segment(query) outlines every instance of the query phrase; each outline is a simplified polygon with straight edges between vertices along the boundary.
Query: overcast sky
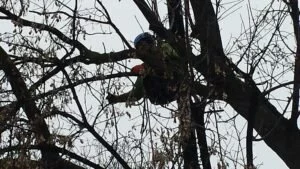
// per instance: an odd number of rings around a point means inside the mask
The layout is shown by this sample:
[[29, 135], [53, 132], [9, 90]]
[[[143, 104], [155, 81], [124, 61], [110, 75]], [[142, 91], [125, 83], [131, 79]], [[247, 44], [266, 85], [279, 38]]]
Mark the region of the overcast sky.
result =
[[[106, 2], [108, 9], [111, 13], [112, 19], [129, 40], [133, 40], [137, 34], [141, 32], [141, 29], [136, 19], [136, 17], [145, 31], [149, 30], [148, 29], [148, 23], [144, 18], [141, 13], [132, 1], [124, 0], [119, 1], [117, 0], [112, 1], [110, 0]], [[241, 30], [241, 17], [246, 17], [246, 2], [237, 6], [235, 9], [237, 9], [234, 13], [223, 19], [220, 23], [223, 44], [225, 47], [232, 36], [238, 36]], [[254, 142], [254, 155], [258, 157], [255, 160], [256, 164], [261, 163], [260, 169], [284, 169], [288, 168], [283, 162], [263, 141], [257, 142], [259, 143]], [[250, 1], [255, 9], [260, 9], [264, 6], [267, 1], [267, 3], [270, 1], [252, 0]], [[159, 1], [161, 15], [166, 9], [166, 7], [163, 1]], [[122, 47], [120, 44], [114, 44], [115, 40], [112, 40], [111, 42], [115, 48], [115, 45], [119, 45]], [[241, 125], [243, 125], [245, 121], [241, 120]]]
[[[142, 28], [144, 31], [148, 31], [148, 24], [144, 18], [141, 13], [135, 5], [131, 0], [104, 0], [110, 14], [111, 14], [112, 20], [115, 24], [125, 36], [128, 40], [133, 41], [136, 35], [142, 32]], [[255, 164], [262, 163], [262, 165], [258, 167], [261, 169], [286, 169], [287, 167], [277, 155], [261, 141], [262, 142], [255, 143], [254, 150], [254, 155], [258, 156], [255, 160]], [[237, 7], [237, 10], [229, 16], [223, 19], [220, 23], [222, 38], [225, 47], [232, 36], [237, 36], [240, 32], [240, 28], [241, 22], [240, 18], [244, 16], [245, 12], [245, 6], [243, 7], [241, 3], [239, 10]], [[87, 37], [87, 40], [83, 42], [86, 46], [96, 51], [103, 52], [104, 50], [102, 43], [105, 43], [106, 51], [118, 51], [123, 49], [123, 45], [119, 39], [119, 37], [114, 35], [103, 35], [100, 39]], [[1, 28], [0, 32], [10, 31], [13, 25], [9, 22], [0, 22]], [[255, 7], [263, 6], [264, 1], [258, 0], [251, 0], [251, 4], [252, 2]], [[166, 5], [165, 7], [164, 1], [159, 1], [160, 11], [162, 14], [166, 9]], [[242, 119], [239, 124], [243, 125], [245, 123]], [[85, 1], [86, 5], [91, 1]]]

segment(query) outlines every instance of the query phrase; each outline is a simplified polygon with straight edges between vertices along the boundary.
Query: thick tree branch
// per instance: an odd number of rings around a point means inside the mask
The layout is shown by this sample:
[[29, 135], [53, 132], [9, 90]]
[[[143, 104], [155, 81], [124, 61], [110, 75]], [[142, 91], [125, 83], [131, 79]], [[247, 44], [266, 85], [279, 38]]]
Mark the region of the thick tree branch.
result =
[[182, 1], [180, 0], [167, 0], [168, 14], [169, 24], [171, 31], [175, 34], [179, 36], [184, 37], [184, 28], [182, 12]]
[[200, 169], [200, 165], [198, 159], [197, 145], [196, 140], [195, 131], [193, 130], [190, 131], [190, 136], [185, 148], [183, 152], [184, 164], [184, 169]]
[[[251, 91], [255, 90], [258, 94], [257, 112], [254, 124], [254, 128], [262, 137], [268, 134], [268, 135], [264, 140], [268, 146], [274, 150], [285, 162], [290, 168], [297, 168], [300, 164], [296, 158], [300, 151], [300, 131], [291, 131], [288, 126], [288, 122], [266, 98], [261, 93], [257, 87], [250, 86], [236, 77], [232, 71], [232, 69], [228, 63], [223, 51], [221, 43], [220, 31], [218, 26], [216, 17], [210, 0], [191, 0], [191, 2], [195, 17], [196, 25], [194, 29], [194, 36], [198, 38], [201, 43], [201, 47], [204, 46], [204, 50], [209, 56], [214, 54], [216, 58], [214, 64], [227, 74], [223, 78], [223, 82], [219, 84], [214, 81], [212, 83], [216, 89], [222, 88], [227, 96], [223, 99], [228, 103], [241, 115], [246, 119], [248, 119], [248, 112], [250, 104], [249, 102], [251, 95]], [[203, 57], [201, 62], [196, 65], [196, 69], [204, 75], [207, 79], [215, 77], [208, 76], [207, 71], [207, 57]], [[273, 131], [270, 134], [269, 131]]]
[[[216, 57], [224, 55], [223, 54], [223, 49], [222, 44], [219, 27], [218, 25], [217, 18], [215, 15], [214, 9], [210, 0], [190, 0], [193, 11], [195, 20], [195, 24], [193, 28], [192, 27], [192, 32], [191, 36], [196, 38], [200, 40], [201, 44], [202, 53], [204, 54], [209, 53], [209, 55], [216, 55]], [[221, 59], [220, 62], [224, 59], [221, 58], [217, 58], [217, 59]]]
[[[12, 89], [18, 101], [18, 103], [23, 109], [27, 116], [27, 117], [31, 123], [31, 126], [36, 135], [37, 142], [41, 145], [46, 145], [50, 138], [50, 133], [47, 125], [43, 118], [42, 118], [40, 110], [39, 110], [31, 96], [31, 95], [25, 84], [24, 80], [23, 80], [19, 71], [15, 66], [8, 56], [6, 52], [0, 46], [0, 69], [4, 71], [7, 78], [10, 83]], [[45, 167], [46, 167], [54, 161], [60, 159], [59, 154], [57, 153], [42, 151], [42, 159], [43, 159], [45, 163]]]
[[[101, 64], [109, 62], [114, 62], [130, 58], [136, 58], [135, 50], [131, 49], [132, 50], [125, 50], [117, 52], [103, 53], [101, 54], [93, 51], [89, 51], [85, 54], [83, 55], [79, 55], [77, 59], [81, 62], [87, 64]], [[74, 61], [77, 60], [75, 59], [71, 59]], [[72, 62], [71, 60], [67, 62]]]
[[[253, 157], [253, 132], [255, 120], [255, 117], [257, 112], [258, 104], [257, 104], [259, 101], [257, 90], [254, 90], [251, 94], [249, 102], [250, 103], [249, 107], [248, 116], [248, 124], [247, 129], [246, 144], [247, 168], [251, 169], [254, 168]], [[252, 86], [251, 82], [247, 84], [251, 86]]]
[[[215, 83], [215, 89], [214, 94], [209, 94], [208, 89], [201, 85], [195, 86], [202, 91], [197, 93], [203, 94], [209, 98], [223, 100], [228, 103], [242, 116], [246, 119], [249, 120], [248, 112], [251, 105], [249, 101], [253, 91], [256, 91], [258, 94], [257, 112], [255, 117], [254, 128], [258, 133], [262, 137], [263, 137], [266, 144], [277, 153], [280, 158], [291, 168], [297, 168], [300, 164], [297, 160], [297, 156], [300, 152], [300, 145], [298, 144], [300, 141], [300, 132], [297, 130], [290, 130], [289, 121], [283, 117], [273, 105], [266, 99], [264, 94], [261, 93], [257, 87], [250, 86], [236, 77], [228, 76], [224, 79], [223, 85], [219, 86]], [[196, 69], [201, 72], [207, 66], [205, 61], [197, 65]], [[222, 92], [217, 90], [222, 87]], [[223, 97], [225, 92], [225, 97]], [[217, 94], [221, 93], [222, 95]]]
[[198, 141], [198, 145], [200, 150], [200, 156], [202, 163], [203, 169], [212, 169], [210, 161], [210, 156], [207, 142], [206, 137], [206, 132], [204, 114], [204, 110], [205, 106], [203, 103], [199, 102], [200, 103], [194, 103], [191, 108], [192, 108], [192, 117], [196, 132]]
[[297, 120], [299, 116], [299, 99], [300, 79], [300, 34], [299, 15], [298, 0], [290, 0], [290, 3], [289, 3], [291, 10], [290, 14], [293, 22], [293, 25], [296, 42], [296, 47], [297, 45], [296, 52], [294, 69], [294, 84], [293, 93], [292, 97], [293, 97], [292, 111], [291, 118], [290, 117], [291, 124], [294, 129], [298, 130], [297, 121]]
[[[130, 58], [134, 58], [136, 57], [135, 52], [135, 50], [125, 50], [117, 52], [105, 53], [102, 54], [88, 50], [86, 54], [77, 56], [76, 57], [65, 60], [63, 60], [57, 61], [57, 59], [55, 59], [57, 64], [58, 61], [61, 65], [48, 72], [40, 79], [36, 82], [30, 87], [30, 91], [32, 91], [39, 87], [42, 84], [59, 72], [60, 72], [61, 69], [76, 63], [80, 62], [86, 64], [96, 64], [98, 65], [110, 62], [114, 62]], [[98, 80], [102, 80], [101, 76]]]

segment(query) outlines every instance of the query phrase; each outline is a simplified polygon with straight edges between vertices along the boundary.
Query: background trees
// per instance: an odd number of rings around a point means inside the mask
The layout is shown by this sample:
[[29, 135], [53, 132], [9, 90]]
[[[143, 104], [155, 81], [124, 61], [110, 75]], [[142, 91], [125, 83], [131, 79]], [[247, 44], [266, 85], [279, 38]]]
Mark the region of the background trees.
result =
[[[76, 0], [68, 2], [62, 1], [2, 1], [0, 7], [1, 24], [8, 28], [0, 33], [1, 45], [0, 55], [1, 83], [1, 166], [21, 167], [37, 165], [50, 168], [76, 168], [137, 168], [141, 167], [172, 168], [212, 168], [208, 158], [212, 158], [212, 165], [221, 168], [240, 168], [260, 164], [253, 163], [252, 141], [264, 141], [291, 169], [300, 166], [298, 161], [300, 133], [297, 126], [299, 97], [299, 83], [298, 44], [299, 40], [298, 5], [296, 0], [259, 2], [257, 6], [251, 2], [240, 1], [172, 0], [158, 2], [139, 0], [115, 2], [98, 0], [89, 2]], [[187, 78], [179, 100], [168, 105], [160, 106], [151, 105], [147, 100], [142, 100], [136, 105], [132, 103], [109, 105], [105, 98], [108, 92], [123, 92], [130, 89], [133, 78], [128, 71], [131, 66], [138, 62], [130, 39], [142, 31], [131, 26], [126, 19], [135, 17], [119, 13], [120, 18], [124, 17], [122, 25], [115, 24], [116, 16], [110, 15], [119, 9], [108, 9], [114, 3], [126, 4], [146, 19], [136, 17], [142, 28], [148, 25], [158, 39], [165, 39], [182, 57], [186, 58]], [[241, 7], [245, 12], [238, 18], [234, 18]], [[137, 31], [127, 31], [126, 26]], [[227, 30], [228, 24], [233, 31]]]

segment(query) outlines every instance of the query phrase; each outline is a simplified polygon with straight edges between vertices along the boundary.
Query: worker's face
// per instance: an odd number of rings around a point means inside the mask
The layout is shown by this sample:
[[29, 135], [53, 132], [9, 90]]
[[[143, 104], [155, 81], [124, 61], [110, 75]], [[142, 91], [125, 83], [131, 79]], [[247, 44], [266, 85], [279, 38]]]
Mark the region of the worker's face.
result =
[[150, 48], [152, 48], [154, 45], [155, 44], [147, 41], [141, 41], [137, 44], [136, 49], [139, 50], [144, 50]]
[[153, 46], [154, 45], [146, 41], [141, 41], [141, 43], [140, 41], [136, 47], [136, 53], [140, 58], [144, 57], [144, 55], [148, 53], [152, 50]]
[[151, 41], [146, 41], [147, 40], [143, 41], [140, 41], [136, 46], [136, 52], [137, 58], [138, 58], [144, 61], [144, 59], [149, 58], [151, 58], [151, 54], [154, 48], [154, 43], [149, 42]]

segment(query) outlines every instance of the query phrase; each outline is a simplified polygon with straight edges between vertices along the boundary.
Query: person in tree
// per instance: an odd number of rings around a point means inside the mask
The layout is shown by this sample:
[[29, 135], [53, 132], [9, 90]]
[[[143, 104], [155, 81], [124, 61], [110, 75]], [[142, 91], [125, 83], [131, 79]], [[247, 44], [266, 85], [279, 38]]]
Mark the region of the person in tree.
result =
[[151, 103], [155, 104], [160, 105], [166, 104], [173, 101], [177, 99], [177, 94], [180, 83], [180, 79], [184, 78], [183, 77], [181, 62], [182, 63], [181, 59], [172, 47], [167, 43], [162, 41], [157, 45], [153, 36], [148, 33], [142, 33], [135, 38], [134, 43], [136, 49], [136, 53], [137, 57], [141, 59], [145, 63], [138, 65], [134, 66], [130, 71], [138, 76], [132, 90], [126, 93], [119, 95], [114, 95], [109, 93], [108, 98], [109, 103], [128, 102], [132, 102], [137, 101], [143, 97], [145, 97], [149, 99]]

